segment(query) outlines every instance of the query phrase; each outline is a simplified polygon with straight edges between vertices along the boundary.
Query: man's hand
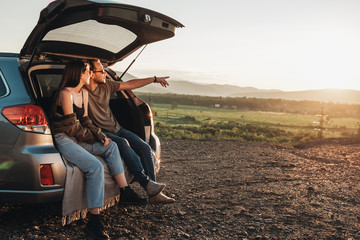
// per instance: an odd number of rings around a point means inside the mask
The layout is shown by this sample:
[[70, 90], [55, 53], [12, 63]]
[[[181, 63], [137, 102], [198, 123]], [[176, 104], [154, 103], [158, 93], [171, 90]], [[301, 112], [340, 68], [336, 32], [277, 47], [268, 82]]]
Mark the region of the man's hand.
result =
[[105, 145], [103, 146], [107, 146], [108, 145], [110, 141], [113, 141], [109, 138], [106, 137], [102, 140], [100, 141]]
[[159, 83], [164, 87], [170, 86], [169, 85], [169, 83], [165, 80], [170, 77], [168, 76], [164, 77], [155, 77], [155, 81], [153, 82], [158, 83]]

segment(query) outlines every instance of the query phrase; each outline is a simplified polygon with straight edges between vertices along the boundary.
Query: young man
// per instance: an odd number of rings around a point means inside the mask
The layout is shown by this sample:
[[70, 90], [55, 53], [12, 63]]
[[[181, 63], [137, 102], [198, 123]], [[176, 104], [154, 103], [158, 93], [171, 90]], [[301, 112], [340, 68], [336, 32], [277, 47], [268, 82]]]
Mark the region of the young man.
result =
[[[121, 127], [113, 115], [109, 106], [110, 94], [121, 90], [129, 90], [141, 87], [154, 82], [159, 83], [164, 87], [168, 86], [167, 77], [155, 77], [132, 80], [125, 82], [119, 82], [106, 80], [106, 73], [99, 59], [90, 61], [92, 74], [90, 82], [86, 87], [89, 92], [89, 105], [88, 116], [92, 119], [93, 123], [102, 129], [104, 133], [118, 145], [121, 155], [130, 171], [134, 176], [135, 180], [145, 189], [149, 197], [147, 202], [165, 204], [175, 202], [175, 199], [168, 197], [161, 192], [165, 186], [155, 182], [155, 172], [152, 157], [151, 148], [148, 144], [135, 134]], [[160, 192], [150, 190], [154, 188], [158, 190], [159, 186], [163, 186]], [[130, 204], [132, 203], [122, 202], [120, 193], [120, 204]]]

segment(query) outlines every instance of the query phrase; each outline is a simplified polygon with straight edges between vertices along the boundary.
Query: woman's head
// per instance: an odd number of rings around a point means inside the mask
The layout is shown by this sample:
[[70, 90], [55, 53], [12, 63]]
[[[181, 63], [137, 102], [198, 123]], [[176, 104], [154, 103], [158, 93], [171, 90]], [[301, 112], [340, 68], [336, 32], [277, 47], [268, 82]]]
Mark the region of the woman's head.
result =
[[68, 87], [75, 87], [79, 85], [82, 76], [90, 67], [88, 61], [84, 60], [73, 60], [66, 65], [63, 76], [62, 81], [59, 88], [60, 92], [63, 88]]
[[62, 80], [57, 91], [55, 95], [54, 102], [53, 113], [55, 113], [58, 102], [59, 95], [62, 90], [67, 87], [71, 87], [72, 88], [76, 87], [80, 84], [87, 84], [89, 80], [90, 76], [90, 65], [88, 61], [84, 60], [71, 60], [65, 67], [63, 75]]

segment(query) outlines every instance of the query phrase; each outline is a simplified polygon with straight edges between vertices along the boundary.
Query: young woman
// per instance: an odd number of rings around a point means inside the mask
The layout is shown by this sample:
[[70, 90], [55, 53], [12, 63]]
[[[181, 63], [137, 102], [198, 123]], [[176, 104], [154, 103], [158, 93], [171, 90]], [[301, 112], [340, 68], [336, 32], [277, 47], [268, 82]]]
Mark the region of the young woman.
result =
[[56, 144], [60, 152], [65, 158], [68, 161], [80, 168], [86, 176], [87, 186], [87, 198], [90, 215], [89, 220], [84, 230], [95, 239], [108, 239], [108, 235], [104, 232], [101, 220], [99, 208], [104, 206], [104, 171], [102, 163], [93, 155], [101, 156], [104, 160], [109, 168], [111, 174], [120, 188], [120, 194], [128, 200], [136, 205], [146, 204], [146, 200], [139, 197], [128, 185], [124, 174], [124, 170], [117, 145], [104, 135], [101, 130], [93, 125], [88, 116], [88, 92], [82, 88], [84, 84], [88, 84], [91, 74], [89, 63], [87, 61], [75, 60], [68, 63], [65, 68], [62, 81], [56, 94], [53, 109], [53, 121], [52, 121]]

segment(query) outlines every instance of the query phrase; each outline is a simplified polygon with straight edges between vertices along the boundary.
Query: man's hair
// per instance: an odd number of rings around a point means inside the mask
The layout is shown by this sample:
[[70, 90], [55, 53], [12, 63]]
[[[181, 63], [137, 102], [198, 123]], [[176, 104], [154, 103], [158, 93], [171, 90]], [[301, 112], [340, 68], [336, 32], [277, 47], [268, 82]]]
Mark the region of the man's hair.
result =
[[100, 60], [98, 59], [89, 59], [88, 61], [90, 65], [90, 70], [93, 71], [95, 70], [95, 67], [94, 62], [96, 62]]

